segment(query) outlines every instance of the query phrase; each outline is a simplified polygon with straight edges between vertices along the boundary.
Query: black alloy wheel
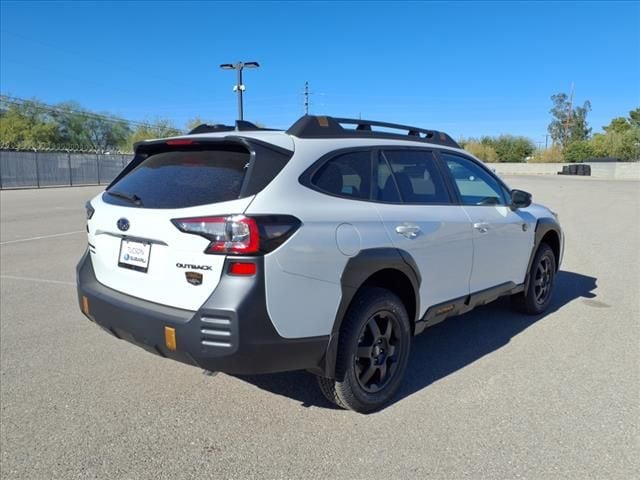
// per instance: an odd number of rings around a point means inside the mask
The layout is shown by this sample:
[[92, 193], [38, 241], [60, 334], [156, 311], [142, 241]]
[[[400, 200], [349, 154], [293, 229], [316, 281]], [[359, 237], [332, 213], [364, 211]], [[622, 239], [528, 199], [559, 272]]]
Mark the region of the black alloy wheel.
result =
[[335, 374], [333, 378], [318, 377], [318, 383], [322, 392], [326, 398], [340, 407], [366, 413], [378, 410], [391, 400], [400, 387], [408, 363], [412, 333], [411, 324], [405, 306], [398, 296], [388, 290], [378, 287], [363, 287], [353, 300], [343, 320], [339, 335], [336, 361]]
[[512, 301], [515, 307], [524, 313], [535, 315], [541, 314], [547, 310], [551, 302], [557, 271], [557, 264], [555, 254], [549, 245], [542, 243], [539, 247], [533, 260], [531, 268], [529, 272], [525, 291], [512, 296]]
[[555, 270], [552, 260], [549, 256], [543, 256], [537, 264], [533, 281], [533, 289], [535, 300], [538, 304], [543, 305], [547, 300], [551, 293], [554, 278]]
[[358, 382], [365, 391], [372, 393], [378, 392], [386, 386], [396, 373], [402, 346], [398, 335], [399, 329], [398, 320], [393, 312], [383, 310], [375, 313], [364, 326], [359, 339], [358, 346], [354, 359]]

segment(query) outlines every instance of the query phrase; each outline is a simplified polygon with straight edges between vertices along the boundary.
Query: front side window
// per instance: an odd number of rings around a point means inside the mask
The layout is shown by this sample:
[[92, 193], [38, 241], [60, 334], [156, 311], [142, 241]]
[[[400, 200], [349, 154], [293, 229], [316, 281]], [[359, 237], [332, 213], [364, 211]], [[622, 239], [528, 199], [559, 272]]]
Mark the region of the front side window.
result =
[[349, 198], [366, 200], [370, 199], [371, 170], [371, 153], [367, 151], [361, 152], [353, 152], [344, 154], [327, 161], [313, 176], [311, 180], [311, 184], [321, 191], [334, 195]]
[[508, 205], [504, 189], [497, 180], [480, 166], [471, 160], [458, 155], [442, 152], [441, 156], [451, 175], [464, 205]]
[[433, 153], [429, 151], [407, 150], [386, 150], [381, 153], [381, 157], [378, 167], [378, 201], [391, 202], [401, 201], [405, 203], [422, 204], [445, 204], [451, 202], [444, 182], [437, 167]]

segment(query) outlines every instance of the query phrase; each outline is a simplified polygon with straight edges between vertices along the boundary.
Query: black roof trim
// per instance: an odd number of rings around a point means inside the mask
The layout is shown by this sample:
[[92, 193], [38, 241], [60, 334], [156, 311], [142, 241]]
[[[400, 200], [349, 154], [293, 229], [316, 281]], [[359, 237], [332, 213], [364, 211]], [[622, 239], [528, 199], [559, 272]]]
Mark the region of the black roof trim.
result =
[[189, 131], [188, 135], [195, 134], [217, 132], [232, 131], [236, 129], [232, 126], [229, 126], [221, 124], [210, 125], [206, 124], [201, 124]]
[[256, 125], [252, 123], [247, 121], [238, 120], [235, 122], [235, 126], [231, 126], [220, 124], [210, 125], [206, 124], [202, 124], [192, 129], [189, 133], [189, 135], [193, 134], [210, 133], [215, 132], [238, 131], [273, 131], [273, 129], [263, 128]]
[[[457, 142], [444, 132], [399, 124], [367, 120], [305, 115], [293, 124], [285, 133], [301, 138], [389, 138], [423, 142], [457, 148], [461, 148]], [[372, 130], [373, 126], [405, 131], [406, 134]], [[355, 129], [344, 129], [341, 124], [350, 125], [356, 125]]]

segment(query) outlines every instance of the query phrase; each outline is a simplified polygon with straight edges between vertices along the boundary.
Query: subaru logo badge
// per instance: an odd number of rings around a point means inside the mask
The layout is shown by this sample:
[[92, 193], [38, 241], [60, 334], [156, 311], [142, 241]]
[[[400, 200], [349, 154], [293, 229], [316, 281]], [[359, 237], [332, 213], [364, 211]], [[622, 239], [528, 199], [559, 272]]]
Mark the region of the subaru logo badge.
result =
[[123, 231], [127, 231], [129, 229], [130, 225], [129, 221], [125, 218], [120, 218], [117, 222], [117, 226], [119, 230]]

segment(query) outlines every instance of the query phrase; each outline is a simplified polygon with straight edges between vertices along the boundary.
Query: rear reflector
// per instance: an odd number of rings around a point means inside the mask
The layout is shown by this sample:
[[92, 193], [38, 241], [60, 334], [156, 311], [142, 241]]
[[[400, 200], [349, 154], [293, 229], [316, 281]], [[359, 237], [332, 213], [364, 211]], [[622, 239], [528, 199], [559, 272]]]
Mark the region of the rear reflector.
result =
[[251, 276], [256, 274], [257, 270], [257, 266], [255, 263], [245, 262], [231, 262], [228, 272], [231, 275]]
[[89, 304], [88, 297], [84, 296], [82, 296], [82, 311], [85, 315], [89, 315]]
[[176, 333], [174, 328], [172, 327], [164, 326], [165, 341], [166, 348], [172, 351], [176, 351]]

